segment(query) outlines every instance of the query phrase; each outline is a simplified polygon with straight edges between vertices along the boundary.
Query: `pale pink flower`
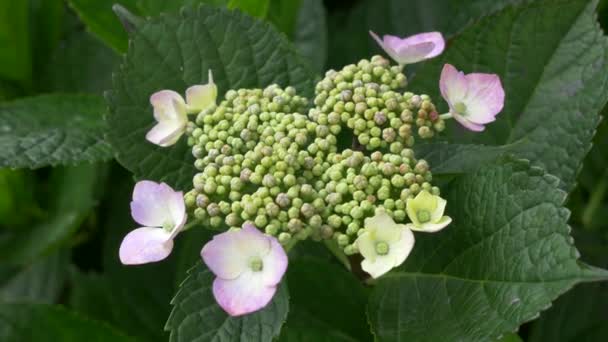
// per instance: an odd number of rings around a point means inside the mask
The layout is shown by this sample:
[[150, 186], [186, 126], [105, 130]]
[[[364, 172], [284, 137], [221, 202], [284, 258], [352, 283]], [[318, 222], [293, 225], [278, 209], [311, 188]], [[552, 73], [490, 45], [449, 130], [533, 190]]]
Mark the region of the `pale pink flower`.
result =
[[119, 256], [122, 263], [126, 265], [142, 264], [164, 260], [172, 251], [174, 237], [182, 230], [187, 219], [187, 215], [185, 211], [185, 205], [182, 192], [177, 192], [164, 183], [157, 183], [150, 181], [140, 181], [135, 185], [131, 207], [131, 214], [134, 220], [143, 226], [132, 231], [124, 237], [119, 250]]
[[263, 308], [271, 301], [286, 270], [288, 261], [286, 253], [276, 238], [264, 234], [251, 224], [245, 224], [241, 230], [229, 231], [217, 235], [202, 248], [201, 255], [202, 259], [209, 268], [217, 277], [213, 283], [213, 294], [218, 304], [231, 316], [237, 316], [247, 314]]
[[473, 73], [465, 75], [462, 71], [458, 71], [455, 67], [449, 64], [445, 64], [442, 71], [440, 79], [440, 90], [443, 97], [448, 103], [450, 108], [450, 114], [461, 124], [468, 129], [474, 131], [483, 131], [485, 128], [485, 124], [495, 121], [495, 116], [503, 109], [505, 93], [499, 77], [495, 74]]

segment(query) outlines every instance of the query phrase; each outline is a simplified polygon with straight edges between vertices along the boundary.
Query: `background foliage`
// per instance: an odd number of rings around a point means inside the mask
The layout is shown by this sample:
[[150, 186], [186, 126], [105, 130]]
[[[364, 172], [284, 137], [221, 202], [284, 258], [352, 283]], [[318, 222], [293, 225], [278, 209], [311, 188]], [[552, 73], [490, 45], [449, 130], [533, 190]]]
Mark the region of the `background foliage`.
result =
[[[359, 0], [355, 1], [319, 0], [0, 0], [0, 285], [0, 341], [167, 341], [372, 341], [510, 341], [608, 341], [608, 293], [605, 270], [608, 261], [608, 122], [601, 121], [608, 96], [608, 44], [603, 28], [608, 26], [608, 1], [566, 0]], [[454, 127], [438, 142], [420, 147], [416, 153], [428, 159], [450, 202], [449, 215], [458, 219], [445, 233], [419, 237], [414, 252], [404, 265], [372, 285], [362, 283], [320, 244], [302, 243], [291, 252], [288, 274], [272, 304], [262, 311], [243, 318], [230, 318], [214, 304], [209, 288], [212, 276], [200, 262], [199, 250], [214, 232], [195, 228], [179, 236], [173, 254], [162, 263], [127, 268], [118, 263], [118, 246], [123, 236], [134, 227], [128, 205], [135, 179], [159, 179], [186, 190], [193, 174], [191, 156], [185, 144], [162, 150], [145, 142], [143, 136], [152, 123], [148, 94], [165, 87], [180, 90], [205, 80], [207, 68], [212, 68], [221, 93], [235, 87], [262, 87], [274, 82], [292, 86], [311, 97], [315, 80], [328, 68], [337, 68], [381, 52], [366, 31], [400, 35], [439, 29], [449, 40], [443, 56], [409, 69], [412, 89], [431, 95], [441, 109], [437, 84], [441, 66], [448, 61], [462, 70], [499, 73], [508, 94], [504, 111], [485, 133], [474, 135]]]

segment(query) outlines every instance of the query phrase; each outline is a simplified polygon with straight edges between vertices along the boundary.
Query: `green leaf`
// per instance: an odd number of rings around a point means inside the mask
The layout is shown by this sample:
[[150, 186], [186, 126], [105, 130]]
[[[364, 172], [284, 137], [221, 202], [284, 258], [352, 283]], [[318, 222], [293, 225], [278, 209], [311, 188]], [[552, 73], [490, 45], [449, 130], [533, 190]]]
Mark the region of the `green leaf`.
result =
[[28, 83], [31, 76], [31, 62], [30, 39], [29, 21], [28, 17], [29, 13], [29, 1], [0, 0], [0, 46], [6, 47], [0, 50], [0, 78], [5, 78], [10, 80]]
[[60, 250], [52, 254], [23, 267], [13, 266], [9, 266], [4, 264], [0, 265], [0, 302], [25, 302], [52, 303], [56, 302], [64, 289], [64, 285], [67, 277], [70, 253], [65, 250]]
[[282, 330], [280, 341], [314, 340], [313, 337], [328, 332], [336, 339], [342, 341], [365, 341], [372, 340], [365, 314], [365, 304], [367, 300], [367, 291], [355, 276], [340, 266], [321, 259], [308, 257], [295, 258], [291, 257], [287, 274], [287, 278], [290, 285], [290, 313], [285, 326]]
[[450, 123], [452, 136], [458, 136], [459, 141], [469, 141], [488, 144], [513, 144], [511, 151], [520, 157], [528, 159], [561, 179], [563, 189], [571, 190], [583, 158], [590, 148], [592, 136], [599, 121], [598, 113], [606, 102], [608, 94], [608, 75], [607, 40], [594, 18], [597, 1], [577, 0], [570, 1], [544, 0], [507, 8], [496, 15], [484, 18], [455, 38], [442, 56], [423, 66], [409, 88], [431, 95], [444, 111], [448, 109], [438, 93], [438, 79], [444, 63], [449, 63], [466, 72], [487, 72], [499, 74], [506, 92], [505, 108], [498, 116], [496, 121], [486, 126], [486, 131], [482, 133], [464, 132], [457, 123]]
[[[51, 92], [87, 92], [101, 95], [106, 90], [110, 89], [112, 72], [119, 63], [119, 56], [97, 39], [87, 32], [78, 30], [69, 32], [50, 58], [45, 59], [46, 65], [38, 83], [42, 91]], [[82, 51], [88, 52], [83, 55]]]
[[0, 167], [25, 168], [35, 168], [71, 164], [86, 161], [90, 162], [108, 160], [112, 158], [112, 151], [108, 143], [104, 140], [103, 135], [106, 130], [102, 116], [106, 109], [102, 99], [97, 96], [73, 95], [65, 95], [57, 94], [26, 98], [0, 104]]
[[[48, 60], [48, 55], [54, 51], [61, 38], [63, 32], [65, 17], [65, 4], [63, 0], [29, 0], [30, 6], [29, 20], [31, 33], [32, 65], [34, 75], [43, 70]], [[20, 1], [25, 3], [26, 1]]]
[[118, 342], [134, 341], [125, 335], [102, 323], [83, 318], [61, 307], [42, 304], [0, 304], [0, 340], [7, 342], [38, 341], [56, 341], [75, 342], [80, 341], [103, 342], [109, 341]]
[[274, 24], [278, 29], [289, 37], [293, 36], [298, 15], [299, 10], [303, 1], [301, 0], [271, 0], [271, 4], [268, 13], [268, 20]]
[[316, 73], [323, 74], [325, 70], [325, 65], [327, 57], [328, 43], [327, 33], [326, 12], [322, 0], [307, 0], [302, 3], [298, 14], [294, 32], [294, 43], [298, 51], [311, 66]]
[[569, 211], [562, 206], [567, 194], [557, 188], [558, 180], [525, 161], [510, 161], [488, 166], [454, 181], [447, 191], [448, 213], [455, 221], [439, 234], [416, 234], [416, 246], [404, 265], [380, 279], [370, 298], [368, 313], [374, 333], [382, 340], [399, 341], [464, 341], [496, 339], [505, 333], [514, 331], [523, 323], [533, 319], [556, 298], [578, 282], [606, 279], [608, 272], [582, 265], [578, 260], [579, 253], [573, 245], [568, 224]]
[[87, 26], [90, 31], [97, 36], [109, 46], [113, 48], [118, 52], [123, 52], [127, 50], [128, 40], [128, 35], [124, 30], [119, 20], [112, 10], [112, 6], [117, 3], [133, 11], [137, 10], [136, 0], [68, 0], [68, 2], [81, 19]]
[[149, 99], [153, 93], [162, 89], [172, 89], [182, 94], [191, 85], [207, 83], [207, 71], [212, 69], [214, 80], [222, 93], [230, 89], [264, 87], [274, 83], [284, 86], [292, 85], [304, 96], [312, 96], [313, 84], [309, 70], [301, 61], [294, 49], [284, 36], [273, 29], [269, 24], [258, 21], [237, 11], [202, 6], [198, 9], [184, 10], [181, 15], [168, 15], [148, 21], [135, 35], [129, 51], [119, 73], [114, 77], [114, 89], [107, 96], [111, 110], [106, 120], [111, 128], [107, 137], [117, 151], [117, 160], [139, 179], [161, 180], [179, 189], [191, 189], [192, 179], [196, 171], [193, 165], [194, 160], [184, 138], [175, 145], [168, 148], [158, 147], [146, 141], [145, 134], [155, 124]]
[[247, 315], [236, 317], [230, 317], [217, 305], [212, 293], [212, 284], [215, 276], [200, 261], [189, 271], [189, 275], [183, 283], [172, 301], [173, 309], [165, 328], [171, 332], [170, 341], [243, 341], [271, 341], [279, 335], [280, 329], [287, 317], [289, 306], [289, 296], [286, 284], [282, 282], [271, 302], [261, 310]]
[[260, 18], [265, 18], [267, 14], [270, 2], [270, 0], [229, 0], [227, 6], [228, 8], [233, 9], [238, 9], [252, 16]]

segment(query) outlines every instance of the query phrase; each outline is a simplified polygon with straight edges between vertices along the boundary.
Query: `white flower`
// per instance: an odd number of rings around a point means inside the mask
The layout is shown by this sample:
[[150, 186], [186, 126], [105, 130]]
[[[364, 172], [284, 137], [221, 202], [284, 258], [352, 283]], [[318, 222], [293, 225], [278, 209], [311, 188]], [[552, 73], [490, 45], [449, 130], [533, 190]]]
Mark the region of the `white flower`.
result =
[[364, 232], [359, 235], [355, 243], [359, 251], [364, 258], [361, 264], [363, 270], [370, 274], [373, 278], [377, 278], [403, 263], [411, 251], [415, 242], [413, 233], [402, 224], [396, 224], [390, 216], [381, 210], [375, 216], [365, 219], [364, 226]]
[[229, 231], [217, 235], [202, 248], [201, 255], [204, 262], [217, 277], [213, 283], [213, 294], [218, 304], [231, 316], [237, 316], [247, 314], [261, 309], [267, 305], [273, 297], [287, 267], [288, 260], [285, 252], [276, 238], [264, 234], [251, 224], [245, 224], [242, 229], [235, 231]]
[[165, 259], [172, 251], [174, 237], [182, 230], [187, 219], [183, 193], [175, 191], [165, 183], [157, 183], [150, 181], [140, 181], [135, 185], [131, 207], [131, 215], [136, 222], [144, 226], [128, 233], [122, 241], [119, 251], [119, 256], [122, 263], [126, 265], [141, 264], [159, 261]]
[[217, 88], [213, 81], [211, 71], [209, 71], [209, 79], [208, 84], [191, 86], [186, 91], [186, 102], [178, 92], [170, 90], [162, 90], [155, 93], [149, 98], [154, 110], [154, 117], [157, 123], [146, 135], [146, 139], [151, 142], [162, 147], [170, 146], [176, 143], [185, 131], [188, 120], [188, 113], [198, 113], [216, 104]]
[[410, 230], [425, 232], [436, 232], [444, 228], [451, 223], [452, 219], [449, 217], [443, 215], [446, 207], [447, 201], [441, 197], [433, 195], [428, 192], [423, 190], [414, 198], [408, 198], [406, 205], [406, 211], [412, 223], [406, 225]]

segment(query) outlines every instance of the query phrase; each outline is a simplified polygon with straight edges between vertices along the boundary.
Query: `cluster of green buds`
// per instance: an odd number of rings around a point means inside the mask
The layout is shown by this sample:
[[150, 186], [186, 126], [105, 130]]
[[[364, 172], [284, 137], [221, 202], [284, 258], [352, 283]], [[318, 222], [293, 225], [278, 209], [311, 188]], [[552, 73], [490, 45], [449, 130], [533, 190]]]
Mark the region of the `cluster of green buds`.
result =
[[325, 78], [316, 85], [315, 109], [310, 111], [309, 115], [312, 120], [320, 124], [328, 125], [334, 134], [338, 134], [344, 124], [350, 129], [356, 138], [357, 143], [369, 150], [387, 150], [393, 153], [398, 153], [404, 148], [414, 146], [415, 136], [425, 139], [432, 138], [436, 132], [442, 132], [445, 127], [445, 122], [438, 114], [428, 95], [416, 95], [409, 92], [402, 93], [398, 91], [406, 86], [407, 78], [402, 72], [402, 66], [391, 66], [388, 60], [380, 56], [373, 56], [371, 61], [362, 60], [357, 64], [346, 65], [341, 71], [331, 70], [327, 72]]
[[399, 154], [376, 151], [367, 156], [363, 152], [347, 149], [340, 153], [333, 154], [329, 156], [331, 166], [321, 180], [326, 184], [323, 194], [327, 194], [325, 198], [332, 214], [328, 217], [327, 224], [334, 232], [332, 236], [348, 255], [353, 254], [357, 252], [356, 246], [352, 244], [363, 227], [365, 218], [374, 216], [378, 210], [385, 211], [396, 223], [403, 223], [407, 221], [406, 204], [408, 199], [412, 199], [424, 189], [434, 195], [439, 195], [439, 188], [431, 185], [432, 175], [426, 161], [415, 159], [413, 150], [407, 148], [402, 150]]
[[302, 113], [308, 100], [297, 95], [292, 87], [283, 88], [273, 85], [263, 89], [244, 89], [228, 91], [220, 104], [202, 111], [186, 130], [195, 160], [195, 166], [200, 172], [195, 175], [193, 181], [194, 189], [186, 194], [186, 203], [196, 218], [213, 227], [239, 227], [245, 222], [251, 222], [270, 235], [279, 237], [281, 242], [287, 243], [294, 235], [301, 239], [308, 237], [316, 227], [320, 233], [321, 224], [329, 215], [324, 201], [317, 191], [325, 186], [314, 182], [322, 177], [330, 166], [327, 156], [336, 152], [337, 141], [328, 126], [311, 121]]

